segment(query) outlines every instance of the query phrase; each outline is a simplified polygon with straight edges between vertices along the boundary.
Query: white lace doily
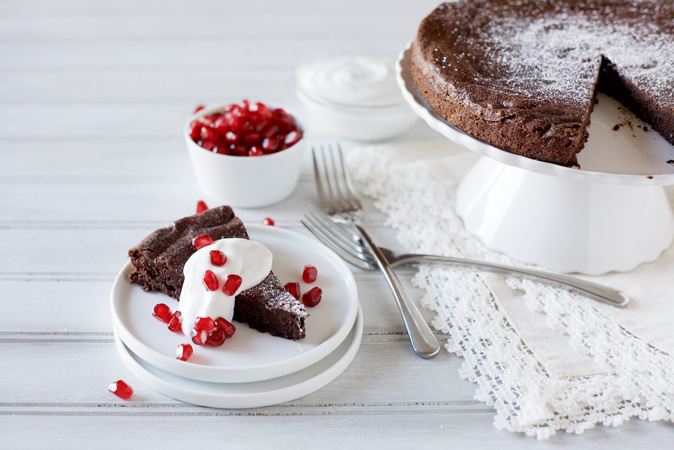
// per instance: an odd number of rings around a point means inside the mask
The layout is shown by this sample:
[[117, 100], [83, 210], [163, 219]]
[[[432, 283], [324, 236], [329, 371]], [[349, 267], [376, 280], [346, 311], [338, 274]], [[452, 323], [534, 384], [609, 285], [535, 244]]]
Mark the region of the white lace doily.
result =
[[[544, 439], [561, 430], [578, 434], [598, 424], [618, 426], [633, 416], [650, 420], [671, 420], [674, 404], [674, 339], [670, 331], [674, 318], [674, 295], [670, 276], [674, 271], [674, 249], [670, 249], [655, 263], [643, 265], [628, 274], [610, 274], [593, 280], [625, 290], [633, 300], [625, 311], [606, 306], [553, 286], [527, 280], [446, 266], [421, 266], [412, 283], [426, 291], [421, 304], [437, 313], [432, 326], [448, 335], [446, 349], [464, 358], [460, 376], [478, 384], [475, 397], [496, 409], [495, 426]], [[452, 205], [456, 183], [476, 156], [453, 148], [451, 143], [443, 142], [396, 144], [355, 149], [348, 158], [357, 180], [363, 184], [364, 193], [374, 198], [376, 207], [388, 215], [388, 224], [397, 229], [400, 243], [410, 251], [458, 256], [517, 264], [506, 256], [489, 251], [465, 230]]]

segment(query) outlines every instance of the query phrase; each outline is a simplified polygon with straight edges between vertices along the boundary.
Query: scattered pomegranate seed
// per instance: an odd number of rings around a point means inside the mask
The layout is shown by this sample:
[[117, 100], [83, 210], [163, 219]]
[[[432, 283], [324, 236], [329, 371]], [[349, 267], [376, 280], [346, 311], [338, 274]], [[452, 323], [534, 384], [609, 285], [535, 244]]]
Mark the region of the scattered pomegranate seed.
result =
[[165, 304], [162, 303], [155, 305], [153, 312], [153, 316], [164, 323], [168, 323], [170, 319], [172, 314], [170, 308]]
[[268, 217], [264, 219], [263, 219], [262, 223], [263, 225], [274, 226], [275, 224], [274, 220]]
[[306, 283], [312, 283], [316, 281], [317, 277], [317, 268], [311, 265], [306, 265], [304, 268], [302, 276], [302, 280]]
[[195, 326], [194, 328], [199, 331], [211, 331], [214, 327], [215, 329], [215, 324], [213, 319], [209, 317], [197, 317], [195, 321]]
[[195, 114], [204, 109], [206, 107], [203, 105], [199, 105], [194, 109], [193, 114]]
[[119, 380], [113, 383], [108, 386], [108, 390], [112, 393], [123, 399], [129, 399], [133, 394], [133, 389], [127, 384], [123, 380]]
[[314, 287], [303, 295], [302, 296], [302, 301], [305, 306], [309, 307], [313, 307], [319, 304], [321, 300], [322, 296], [322, 290], [318, 287]]
[[218, 250], [211, 250], [210, 253], [210, 257], [211, 263], [215, 266], [221, 267], [222, 266], [227, 262], [227, 258], [225, 254]]
[[238, 275], [228, 275], [226, 280], [222, 289], [225, 294], [229, 296], [233, 296], [239, 288], [242, 282], [242, 278]]
[[230, 322], [222, 317], [218, 317], [215, 321], [215, 326], [220, 329], [224, 332], [227, 339], [231, 338], [236, 332], [236, 327]]
[[300, 296], [300, 283], [298, 282], [288, 282], [290, 283], [286, 283], [284, 287], [287, 292], [291, 294], [294, 298], [299, 300]]
[[205, 345], [215, 347], [221, 346], [225, 342], [226, 338], [225, 332], [219, 328], [214, 328], [209, 334], [205, 343]]
[[197, 204], [196, 212], [199, 214], [209, 209], [207, 205], [204, 201], [200, 200], [199, 200]]
[[197, 330], [195, 327], [192, 331], [192, 342], [197, 345], [204, 345], [207, 339], [208, 333], [208, 332], [200, 330]]
[[192, 242], [192, 245], [195, 250], [198, 250], [208, 245], [210, 245], [214, 242], [212, 238], [208, 235], [202, 235], [195, 237]]
[[210, 151], [236, 156], [258, 156], [275, 153], [296, 144], [303, 137], [303, 132], [293, 117], [282, 109], [271, 109], [262, 103], [244, 100], [240, 103], [228, 105], [222, 112], [218, 112], [201, 117], [191, 122], [189, 130], [191, 139], [198, 145]]
[[187, 361], [192, 355], [193, 353], [193, 349], [191, 345], [187, 343], [179, 344], [176, 348], [176, 359], [183, 361]]
[[177, 332], [181, 330], [181, 311], [177, 311], [172, 314], [168, 323], [168, 329], [173, 332]]
[[214, 272], [210, 270], [206, 270], [204, 274], [203, 281], [204, 285], [208, 291], [216, 291], [219, 287], [219, 282], [217, 277]]

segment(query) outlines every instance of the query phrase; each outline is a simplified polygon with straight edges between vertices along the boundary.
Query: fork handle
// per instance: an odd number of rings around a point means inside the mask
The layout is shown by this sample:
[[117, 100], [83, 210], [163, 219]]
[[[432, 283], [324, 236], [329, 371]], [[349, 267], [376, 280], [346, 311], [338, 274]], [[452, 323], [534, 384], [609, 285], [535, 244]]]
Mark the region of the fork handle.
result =
[[496, 263], [434, 255], [414, 254], [404, 254], [397, 257], [395, 265], [410, 263], [444, 263], [462, 266], [467, 266], [492, 272], [507, 274], [518, 274], [527, 278], [539, 279], [571, 289], [599, 302], [620, 308], [625, 308], [631, 299], [623, 292], [613, 288], [563, 274], [520, 267], [507, 266]]
[[407, 294], [398, 278], [383, 254], [366, 233], [360, 226], [356, 225], [356, 228], [359, 232], [366, 246], [375, 257], [378, 266], [384, 275], [394, 296], [401, 314], [414, 351], [423, 358], [430, 358], [436, 356], [440, 350], [440, 345], [434, 334], [411, 299]]

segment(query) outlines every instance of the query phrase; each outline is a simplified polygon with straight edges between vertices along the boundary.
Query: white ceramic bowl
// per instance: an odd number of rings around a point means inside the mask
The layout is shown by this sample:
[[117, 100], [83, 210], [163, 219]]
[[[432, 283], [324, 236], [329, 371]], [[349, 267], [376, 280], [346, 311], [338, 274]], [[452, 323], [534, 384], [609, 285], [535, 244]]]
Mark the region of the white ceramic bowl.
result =
[[404, 133], [415, 124], [418, 118], [404, 100], [399, 103], [380, 105], [365, 105], [338, 103], [313, 96], [298, 86], [297, 95], [307, 111], [307, 115], [321, 128], [345, 138], [361, 141], [379, 141], [393, 138]]
[[403, 97], [396, 83], [395, 72], [393, 62], [385, 58], [369, 55], [345, 55], [307, 60], [300, 64], [296, 69], [297, 85], [297, 95], [307, 110], [314, 129], [318, 129], [350, 139], [362, 141], [378, 141], [392, 138], [407, 131], [418, 119]]
[[[203, 109], [188, 119], [184, 129], [185, 141], [199, 187], [208, 198], [219, 203], [244, 208], [252, 208], [261, 207], [280, 202], [292, 194], [298, 184], [305, 146], [304, 136], [291, 147], [273, 154], [260, 156], [233, 156], [211, 152], [201, 147], [190, 138], [189, 131], [190, 122], [200, 117], [224, 110], [229, 105], [220, 105]], [[302, 124], [295, 114], [289, 112], [296, 120], [298, 125], [305, 130]]]

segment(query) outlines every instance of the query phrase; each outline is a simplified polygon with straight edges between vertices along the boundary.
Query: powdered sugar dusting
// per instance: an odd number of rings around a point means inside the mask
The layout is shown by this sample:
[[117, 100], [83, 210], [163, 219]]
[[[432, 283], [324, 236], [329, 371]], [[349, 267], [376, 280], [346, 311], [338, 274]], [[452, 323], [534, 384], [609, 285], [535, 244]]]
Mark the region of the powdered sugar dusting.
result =
[[503, 82], [512, 89], [532, 95], [558, 98], [570, 102], [579, 102], [586, 97], [587, 90], [591, 88], [603, 56], [611, 61], [624, 75], [659, 99], [669, 102], [674, 101], [674, 38], [671, 27], [667, 30], [650, 18], [657, 16], [660, 5], [652, 2], [639, 2], [619, 3], [621, 14], [616, 14], [618, 5], [599, 8], [576, 4], [573, 9], [565, 7], [565, 2], [558, 2], [550, 12], [534, 20], [528, 22], [515, 14], [505, 14], [490, 22], [483, 37], [488, 36], [486, 44], [498, 49], [495, 53], [495, 62], [500, 69]]
[[651, 0], [634, 1], [608, 0], [589, 2], [567, 0], [549, 1], [513, 1], [462, 2], [444, 7], [457, 9], [458, 21], [444, 29], [449, 47], [439, 44], [432, 53], [437, 69], [462, 78], [465, 82], [497, 91], [504, 91], [524, 99], [559, 99], [569, 105], [582, 106], [587, 103], [604, 57], [614, 64], [620, 73], [659, 101], [669, 104], [674, 103], [674, 3]]

